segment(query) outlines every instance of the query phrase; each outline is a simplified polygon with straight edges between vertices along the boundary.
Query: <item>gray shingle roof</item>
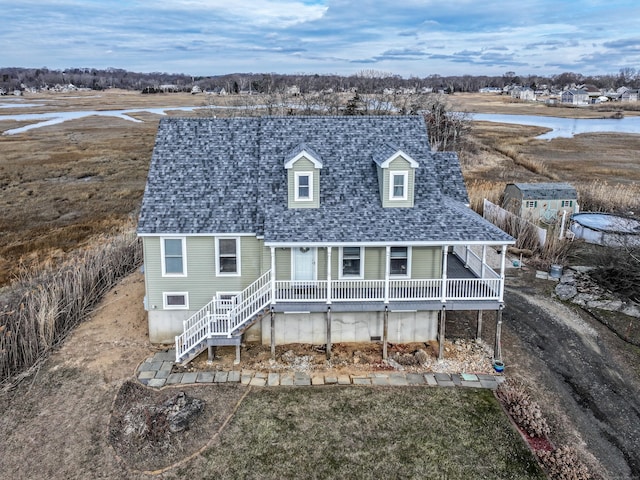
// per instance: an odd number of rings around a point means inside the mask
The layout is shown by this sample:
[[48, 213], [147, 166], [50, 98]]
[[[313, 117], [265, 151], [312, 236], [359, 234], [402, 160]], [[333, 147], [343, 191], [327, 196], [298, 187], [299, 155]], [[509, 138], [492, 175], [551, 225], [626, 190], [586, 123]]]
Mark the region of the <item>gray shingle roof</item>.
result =
[[[429, 148], [425, 122], [418, 116], [346, 117], [275, 117], [220, 119], [163, 119], [160, 123], [141, 211], [138, 229], [139, 234], [253, 233], [264, 236], [266, 242], [351, 242], [478, 241], [511, 242], [510, 237], [477, 215], [464, 205], [468, 200], [456, 153], [448, 152], [432, 153]], [[382, 208], [375, 159], [382, 153], [393, 154], [399, 148], [421, 165], [415, 171], [415, 208]], [[320, 208], [288, 209], [287, 204], [287, 174], [283, 163], [302, 145], [322, 159], [323, 167], [320, 171]]]
[[544, 199], [548, 200], [559, 199], [577, 199], [577, 191], [573, 186], [567, 183], [553, 182], [548, 183], [513, 183], [519, 189], [522, 194], [522, 198], [526, 200], [531, 200]]

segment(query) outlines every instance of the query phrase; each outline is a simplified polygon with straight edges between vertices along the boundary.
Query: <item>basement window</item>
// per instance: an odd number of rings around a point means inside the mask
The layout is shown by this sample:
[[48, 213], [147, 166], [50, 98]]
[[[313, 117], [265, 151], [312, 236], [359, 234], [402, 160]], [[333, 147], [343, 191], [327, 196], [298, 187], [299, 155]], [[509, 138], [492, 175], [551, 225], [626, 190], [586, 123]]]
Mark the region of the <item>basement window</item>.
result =
[[163, 308], [168, 310], [175, 309], [189, 309], [188, 292], [163, 292]]

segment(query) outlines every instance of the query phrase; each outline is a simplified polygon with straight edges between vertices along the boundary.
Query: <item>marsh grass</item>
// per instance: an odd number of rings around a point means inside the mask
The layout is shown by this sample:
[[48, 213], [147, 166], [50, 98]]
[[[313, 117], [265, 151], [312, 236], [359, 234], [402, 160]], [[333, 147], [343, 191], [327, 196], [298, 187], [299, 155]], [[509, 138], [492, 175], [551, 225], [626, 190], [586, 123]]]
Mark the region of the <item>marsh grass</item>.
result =
[[96, 241], [92, 247], [75, 253], [63, 264], [25, 271], [14, 283], [0, 291], [0, 383], [32, 367], [78, 324], [84, 319], [105, 293], [121, 279], [140, 265], [142, 261], [142, 250], [139, 241], [131, 234], [123, 234], [105, 238], [100, 242]]
[[506, 184], [504, 182], [500, 182], [488, 180], [473, 180], [467, 184], [467, 189], [470, 201], [470, 206], [473, 210], [481, 215], [483, 214], [483, 208], [484, 198], [499, 206], [502, 202], [504, 190]]
[[582, 211], [610, 212], [611, 213], [624, 213], [633, 212], [640, 213], [640, 184], [636, 183], [614, 185], [602, 180], [593, 180], [593, 181], [576, 185], [578, 192], [579, 203]]
[[325, 388], [285, 388], [256, 390], [246, 397], [232, 421], [222, 434], [218, 445], [204, 453], [205, 462], [200, 468], [206, 478], [251, 478], [270, 479], [293, 478], [432, 478], [463, 479], [475, 478], [510, 479], [540, 479], [545, 478], [531, 453], [509, 422], [491, 391], [453, 388], [411, 388], [329, 387]]

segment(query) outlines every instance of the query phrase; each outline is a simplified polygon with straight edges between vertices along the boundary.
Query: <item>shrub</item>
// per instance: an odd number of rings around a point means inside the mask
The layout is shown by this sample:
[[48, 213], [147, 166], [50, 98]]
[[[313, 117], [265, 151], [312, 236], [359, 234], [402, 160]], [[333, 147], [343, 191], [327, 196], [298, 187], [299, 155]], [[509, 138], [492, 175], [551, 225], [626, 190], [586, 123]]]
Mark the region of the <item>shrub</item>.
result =
[[586, 466], [579, 460], [575, 450], [573, 448], [564, 446], [551, 451], [546, 451], [542, 450], [536, 451], [536, 454], [552, 480], [588, 480], [592, 478]]
[[498, 397], [507, 410], [510, 416], [519, 427], [531, 437], [535, 437], [544, 438], [550, 433], [550, 429], [537, 403], [533, 401], [522, 383], [510, 379], [499, 386], [496, 393]]

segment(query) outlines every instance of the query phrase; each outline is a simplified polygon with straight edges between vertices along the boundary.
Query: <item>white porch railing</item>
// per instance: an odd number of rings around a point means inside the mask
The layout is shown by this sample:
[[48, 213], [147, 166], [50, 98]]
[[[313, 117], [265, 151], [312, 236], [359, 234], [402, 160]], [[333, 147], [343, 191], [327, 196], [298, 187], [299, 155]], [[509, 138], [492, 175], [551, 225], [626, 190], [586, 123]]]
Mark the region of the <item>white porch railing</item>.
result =
[[183, 361], [188, 356], [201, 348], [204, 340], [216, 336], [225, 336], [230, 337], [234, 331], [240, 328], [264, 308], [271, 303], [271, 271], [268, 271], [232, 300], [224, 300], [214, 299], [189, 318], [183, 322], [184, 329], [182, 334], [175, 337], [176, 357], [178, 362]]
[[456, 255], [477, 277], [500, 278], [500, 275], [483, 262], [482, 258], [476, 254], [470, 246], [457, 245], [453, 247], [453, 251]]
[[[396, 301], [417, 301], [442, 300], [443, 281], [439, 279], [429, 279], [415, 280], [408, 279], [404, 280], [389, 280], [389, 297], [385, 300], [385, 280], [337, 280], [331, 282], [331, 302], [337, 302]], [[501, 282], [500, 278], [492, 278], [482, 279], [475, 278], [471, 279], [445, 279], [445, 294], [444, 299], [448, 301], [459, 300], [499, 300]], [[276, 303], [295, 302], [324, 302], [328, 300], [327, 293], [327, 280], [302, 282], [288, 281], [276, 281]]]

